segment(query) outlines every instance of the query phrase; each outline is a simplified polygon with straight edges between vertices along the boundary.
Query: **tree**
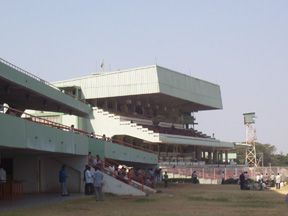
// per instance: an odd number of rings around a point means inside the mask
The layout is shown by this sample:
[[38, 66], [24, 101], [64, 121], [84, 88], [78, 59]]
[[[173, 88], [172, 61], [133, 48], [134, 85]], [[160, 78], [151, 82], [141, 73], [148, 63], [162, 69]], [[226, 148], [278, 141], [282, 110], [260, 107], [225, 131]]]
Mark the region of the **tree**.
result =
[[[273, 164], [279, 161], [275, 159], [274, 154], [276, 150], [276, 148], [274, 145], [270, 144], [266, 144], [256, 143], [255, 148], [256, 146], [256, 151], [257, 155], [262, 153], [263, 163], [264, 166], [269, 166], [270, 164], [275, 165]], [[242, 147], [236, 149], [237, 156], [237, 160], [235, 161], [239, 164], [245, 164], [246, 148]], [[261, 166], [262, 164], [262, 163], [260, 164]]]
[[263, 155], [263, 165], [265, 166], [269, 166], [272, 162], [272, 158], [276, 150], [276, 147], [275, 146], [270, 144], [266, 144], [256, 143], [255, 148], [256, 146], [256, 153], [259, 154], [257, 153], [262, 153]]
[[285, 155], [281, 154], [274, 154], [276, 155], [272, 155], [271, 160], [272, 160], [271, 165], [274, 166], [288, 166], [288, 154]]

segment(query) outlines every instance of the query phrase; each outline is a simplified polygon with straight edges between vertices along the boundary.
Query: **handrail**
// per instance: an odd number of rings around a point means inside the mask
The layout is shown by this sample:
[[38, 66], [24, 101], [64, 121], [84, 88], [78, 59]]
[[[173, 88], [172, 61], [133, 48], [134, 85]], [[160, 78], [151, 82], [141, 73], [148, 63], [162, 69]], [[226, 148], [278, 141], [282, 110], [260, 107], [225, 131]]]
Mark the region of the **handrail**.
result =
[[89, 104], [85, 101], [79, 100], [75, 98], [72, 94], [65, 92], [64, 92], [60, 89], [54, 85], [47, 81], [42, 79], [35, 75], [15, 65], [1, 58], [0, 57], [0, 62], [1, 62], [6, 65], [13, 68], [13, 69], [17, 70], [17, 71], [29, 76], [30, 77], [42, 83], [55, 89], [56, 90], [57, 90], [65, 94], [66, 95], [71, 97], [75, 99], [76, 100], [83, 102], [81, 103]]
[[[156, 192], [154, 188], [153, 188], [149, 185], [145, 184], [145, 176], [141, 176], [143, 177], [140, 181], [134, 178], [132, 178], [131, 174], [127, 173], [128, 179], [129, 184], [143, 191], [149, 192], [153, 191]], [[119, 165], [123, 166], [123, 165], [114, 160], [109, 158], [105, 158], [105, 163], [104, 165], [108, 164], [110, 166], [116, 165], [119, 166]], [[134, 168], [133, 166], [132, 168]], [[121, 181], [121, 178], [120, 179]]]
[[146, 149], [142, 147], [136, 146], [132, 144], [122, 141], [118, 140], [112, 140], [112, 142], [118, 144], [129, 147], [144, 151], [151, 153], [155, 153], [155, 152], [149, 149]]
[[44, 80], [29, 72], [9, 62], [1, 58], [0, 57], [0, 62], [1, 62], [7, 65], [8, 66], [13, 68], [19, 72], [23, 73], [38, 81], [55, 89], [61, 91], [60, 89], [47, 81]]
[[122, 141], [108, 139], [103, 139], [101, 135], [96, 134], [85, 131], [75, 128], [72, 129], [71, 126], [64, 125], [59, 123], [48, 120], [47, 119], [35, 116], [21, 111], [10, 107], [9, 106], [5, 106], [0, 104], [0, 107], [5, 108], [10, 112], [14, 113], [19, 115], [19, 117], [24, 114], [26, 118], [23, 118], [27, 120], [28, 120], [48, 126], [55, 128], [60, 129], [67, 131], [72, 131], [83, 135], [88, 136], [92, 138], [101, 139], [104, 141], [111, 142], [115, 144], [118, 144], [136, 149], [143, 151], [149, 152], [150, 153], [154, 153], [153, 151], [137, 146], [131, 145], [133, 144], [126, 143]]
[[[144, 191], [144, 186], [144, 182], [139, 182], [134, 179], [131, 179], [128, 175], [128, 179], [126, 179], [122, 178], [117, 175], [118, 176], [111, 175], [111, 173], [108, 169], [108, 168], [105, 167], [106, 165], [111, 166], [115, 165], [115, 163], [118, 167], [120, 165], [119, 163], [112, 159], [106, 159], [104, 164], [104, 170], [105, 170], [104, 172], [110, 176], [111, 176], [127, 184], [137, 188], [137, 189], [141, 189], [139, 190]], [[107, 160], [113, 161], [114, 164], [108, 162]], [[145, 186], [148, 187], [146, 184]]]
[[[11, 107], [2, 105], [0, 103], [0, 107], [8, 109], [7, 110], [7, 114], [15, 114], [20, 117], [20, 116], [24, 114], [25, 116], [23, 119], [30, 121], [31, 121], [45, 125], [59, 129], [65, 130], [70, 131], [68, 130], [72, 131], [71, 127], [66, 125], [61, 124], [56, 122], [51, 121], [44, 118], [38, 117], [24, 112]], [[74, 129], [74, 131], [81, 133], [85, 132], [84, 131], [78, 130], [79, 129]], [[86, 132], [83, 134], [87, 135], [90, 134]]]

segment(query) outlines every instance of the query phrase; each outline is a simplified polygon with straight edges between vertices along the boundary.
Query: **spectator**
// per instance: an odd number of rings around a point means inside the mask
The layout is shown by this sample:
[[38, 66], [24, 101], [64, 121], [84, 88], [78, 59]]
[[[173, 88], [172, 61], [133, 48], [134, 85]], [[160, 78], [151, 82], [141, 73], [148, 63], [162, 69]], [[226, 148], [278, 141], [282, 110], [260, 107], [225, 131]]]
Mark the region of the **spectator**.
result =
[[95, 138], [95, 136], [94, 132], [91, 132], [90, 134], [90, 138]]
[[93, 176], [95, 192], [96, 197], [96, 201], [103, 200], [103, 195], [102, 188], [104, 184], [103, 178], [104, 178], [103, 174], [102, 173], [99, 169], [100, 168], [96, 166], [95, 170], [96, 170]]
[[243, 190], [245, 189], [245, 176], [244, 172], [242, 172], [239, 177], [240, 185], [240, 189]]
[[0, 165], [0, 184], [5, 183], [6, 183], [7, 178], [5, 169], [3, 167], [1, 163]]
[[281, 178], [279, 173], [278, 173], [275, 180], [276, 185], [276, 189], [280, 189]]
[[85, 189], [85, 195], [89, 195], [93, 194], [94, 190], [93, 185], [93, 174], [92, 174], [90, 166], [86, 165], [86, 167], [84, 171], [84, 175]]
[[61, 195], [64, 196], [69, 196], [67, 187], [67, 183], [66, 181], [68, 176], [67, 175], [66, 170], [66, 166], [64, 165], [62, 165], [62, 167], [60, 171], [59, 172], [59, 181], [61, 188]]
[[89, 166], [93, 166], [93, 162], [94, 160], [91, 152], [89, 152], [88, 155], [88, 164]]
[[221, 184], [224, 184], [225, 182], [225, 171], [222, 171], [221, 176]]
[[73, 132], [74, 132], [75, 128], [73, 124], [70, 126], [70, 131]]
[[106, 141], [106, 135], [104, 133], [102, 136], [102, 140]]
[[161, 180], [161, 168], [157, 168], [155, 171], [156, 181], [158, 184]]
[[168, 187], [168, 176], [167, 171], [165, 171], [164, 178], [164, 187]]
[[197, 184], [198, 181], [197, 176], [197, 175], [196, 171], [193, 171], [191, 178], [193, 184]]
[[101, 160], [99, 155], [96, 155], [96, 158], [93, 163], [95, 169], [95, 167], [98, 167], [101, 171], [103, 169], [104, 165], [102, 160]]

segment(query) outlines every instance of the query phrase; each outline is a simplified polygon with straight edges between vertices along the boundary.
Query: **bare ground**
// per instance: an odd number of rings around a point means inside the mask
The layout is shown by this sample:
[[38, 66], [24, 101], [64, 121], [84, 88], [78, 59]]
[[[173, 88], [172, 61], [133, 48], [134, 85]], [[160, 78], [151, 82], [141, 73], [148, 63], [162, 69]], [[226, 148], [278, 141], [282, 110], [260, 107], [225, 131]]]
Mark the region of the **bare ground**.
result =
[[34, 208], [22, 209], [6, 212], [1, 212], [0, 215], [14, 216], [21, 215], [65, 216], [80, 216], [85, 215], [90, 216], [149, 216], [191, 216], [243, 216], [261, 216], [265, 215], [274, 216], [286, 215], [288, 210], [288, 205], [285, 201], [284, 196], [288, 192], [288, 188], [281, 189], [280, 191], [271, 190], [261, 191], [240, 191], [238, 185], [203, 185], [181, 184], [176, 184], [166, 188], [160, 187], [158, 193], [144, 197], [122, 197], [110, 195], [105, 195], [105, 201], [96, 202], [94, 197], [87, 197], [76, 200], [72, 200], [47, 206]]

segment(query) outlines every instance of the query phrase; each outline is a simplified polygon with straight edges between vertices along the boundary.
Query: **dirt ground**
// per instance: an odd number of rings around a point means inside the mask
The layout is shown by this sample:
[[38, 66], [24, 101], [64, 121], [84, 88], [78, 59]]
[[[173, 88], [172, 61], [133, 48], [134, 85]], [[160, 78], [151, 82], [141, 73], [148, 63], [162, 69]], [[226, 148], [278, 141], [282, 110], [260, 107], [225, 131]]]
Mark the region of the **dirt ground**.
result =
[[158, 187], [158, 193], [144, 197], [122, 197], [106, 194], [104, 201], [97, 202], [93, 197], [86, 197], [79, 199], [62, 202], [55, 204], [32, 208], [22, 209], [0, 213], [0, 215], [12, 216], [21, 215], [66, 216], [80, 216], [84, 215], [91, 216], [153, 216], [193, 216], [244, 216], [261, 216], [265, 215], [274, 216], [286, 215], [288, 211], [288, 203], [285, 202], [285, 196], [288, 192], [288, 188], [281, 189], [280, 191], [273, 190], [257, 191], [240, 191], [238, 185], [203, 185], [181, 184], [169, 185], [169, 188]]

